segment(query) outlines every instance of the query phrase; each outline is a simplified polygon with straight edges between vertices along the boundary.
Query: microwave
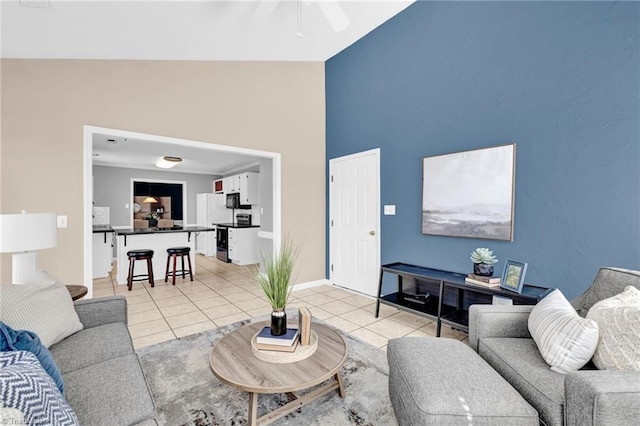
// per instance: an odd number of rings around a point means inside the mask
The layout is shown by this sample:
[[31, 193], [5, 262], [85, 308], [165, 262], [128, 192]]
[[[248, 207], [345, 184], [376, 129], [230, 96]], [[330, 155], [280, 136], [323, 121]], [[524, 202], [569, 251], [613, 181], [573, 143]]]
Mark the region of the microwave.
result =
[[240, 198], [239, 193], [229, 193], [227, 194], [226, 195], [226, 207], [228, 208], [235, 209], [239, 208], [240, 202]]
[[232, 209], [251, 209], [251, 205], [244, 205], [240, 204], [240, 194], [238, 193], [230, 193], [226, 194], [226, 207]]

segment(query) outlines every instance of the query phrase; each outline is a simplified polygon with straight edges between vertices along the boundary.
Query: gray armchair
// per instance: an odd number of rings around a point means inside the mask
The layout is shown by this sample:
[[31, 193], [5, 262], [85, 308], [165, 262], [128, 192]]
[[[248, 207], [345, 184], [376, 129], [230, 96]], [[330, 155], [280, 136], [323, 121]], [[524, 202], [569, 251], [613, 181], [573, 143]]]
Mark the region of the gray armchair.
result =
[[[521, 394], [539, 413], [541, 423], [545, 425], [581, 425], [640, 425], [640, 372], [597, 370], [593, 366], [565, 375], [551, 371], [540, 354], [528, 330], [528, 316], [534, 306], [472, 305], [469, 311], [469, 344], [476, 351], [498, 372], [518, 390]], [[583, 318], [596, 302], [622, 292], [627, 285], [640, 289], [640, 272], [614, 268], [601, 268], [590, 288], [570, 302]]]

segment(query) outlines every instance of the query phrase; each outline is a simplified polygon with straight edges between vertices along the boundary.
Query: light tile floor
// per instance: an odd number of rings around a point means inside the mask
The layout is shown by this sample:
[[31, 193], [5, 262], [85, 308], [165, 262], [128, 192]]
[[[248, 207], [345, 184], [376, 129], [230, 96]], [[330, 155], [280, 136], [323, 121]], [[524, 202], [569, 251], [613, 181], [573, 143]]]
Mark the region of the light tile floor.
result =
[[[195, 255], [197, 272], [192, 283], [188, 278], [177, 278], [175, 287], [170, 282], [164, 283], [163, 277], [156, 278], [153, 289], [147, 281], [134, 283], [132, 291], [128, 291], [126, 285], [118, 285], [115, 281], [115, 269], [111, 277], [94, 280], [94, 298], [117, 294], [127, 296], [129, 328], [135, 347], [140, 348], [269, 313], [271, 309], [262, 291], [253, 280], [253, 268], [223, 263], [215, 258]], [[323, 285], [292, 292], [288, 306], [293, 307], [308, 306], [313, 316], [351, 335], [385, 350], [389, 339], [405, 336], [435, 336], [436, 325], [434, 321], [381, 304], [379, 318], [374, 318], [376, 299], [330, 285]], [[442, 336], [466, 341], [467, 334], [443, 325]]]

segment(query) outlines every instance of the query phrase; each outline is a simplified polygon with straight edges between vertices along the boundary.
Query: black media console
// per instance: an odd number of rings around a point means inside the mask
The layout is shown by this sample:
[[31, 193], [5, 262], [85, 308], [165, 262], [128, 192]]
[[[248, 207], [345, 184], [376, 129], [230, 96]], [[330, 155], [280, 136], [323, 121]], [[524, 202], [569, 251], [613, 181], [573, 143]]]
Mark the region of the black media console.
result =
[[[375, 316], [379, 316], [380, 303], [419, 315], [437, 321], [437, 337], [439, 337], [443, 323], [457, 329], [468, 332], [468, 305], [476, 303], [491, 303], [494, 296], [511, 299], [513, 304], [534, 305], [553, 289], [525, 284], [521, 294], [503, 289], [465, 283], [466, 274], [424, 267], [397, 262], [381, 266]], [[385, 273], [397, 275], [397, 292], [382, 295], [383, 276]], [[416, 281], [413, 285], [418, 291], [410, 294], [405, 292], [403, 280], [407, 278]]]

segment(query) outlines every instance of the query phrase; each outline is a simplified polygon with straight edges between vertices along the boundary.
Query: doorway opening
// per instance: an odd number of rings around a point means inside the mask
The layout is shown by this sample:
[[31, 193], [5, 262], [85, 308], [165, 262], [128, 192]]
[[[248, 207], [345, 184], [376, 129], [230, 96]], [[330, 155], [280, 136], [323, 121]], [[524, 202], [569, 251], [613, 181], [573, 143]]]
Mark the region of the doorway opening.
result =
[[131, 179], [131, 194], [130, 198], [133, 203], [133, 214], [131, 217], [131, 228], [138, 228], [155, 227], [162, 228], [171, 228], [181, 226], [185, 223], [187, 206], [186, 200], [187, 196], [187, 183], [152, 179]]
[[[177, 138], [85, 125], [83, 129], [83, 233], [84, 254], [83, 265], [83, 283], [89, 290], [89, 297], [93, 296], [93, 267], [92, 263], [93, 253], [92, 228], [93, 200], [93, 162], [94, 156], [93, 139], [99, 135], [110, 135], [116, 138], [141, 140], [156, 144], [165, 148], [176, 147], [183, 147], [207, 154], [212, 153], [231, 154], [255, 158], [259, 160], [261, 172], [265, 174], [266, 179], [261, 182], [261, 190], [268, 194], [268, 198], [260, 206], [261, 218], [258, 244], [265, 249], [265, 253], [278, 252], [281, 242], [281, 154], [273, 152], [250, 149]], [[132, 198], [130, 202], [131, 213], [129, 217], [133, 223], [134, 203]], [[186, 219], [187, 213], [183, 197], [183, 223]], [[141, 178], [136, 180], [151, 182], [151, 180]], [[135, 192], [132, 184], [131, 196]]]

